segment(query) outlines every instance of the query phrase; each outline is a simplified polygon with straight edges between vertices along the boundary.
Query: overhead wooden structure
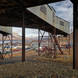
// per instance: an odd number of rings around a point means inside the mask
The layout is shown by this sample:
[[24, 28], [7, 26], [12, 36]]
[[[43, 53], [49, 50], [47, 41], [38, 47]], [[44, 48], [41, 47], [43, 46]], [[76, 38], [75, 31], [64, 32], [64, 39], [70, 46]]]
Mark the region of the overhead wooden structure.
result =
[[65, 32], [54, 27], [44, 20], [38, 17], [34, 14], [25, 8], [39, 5], [46, 4], [53, 2], [64, 1], [62, 0], [0, 0], [0, 25], [9, 26], [22, 27], [22, 61], [25, 61], [25, 27], [31, 28], [35, 28], [39, 29], [52, 33], [54, 33], [53, 29], [56, 29], [56, 34], [62, 34], [66, 35], [69, 34]]
[[[44, 30], [44, 31], [52, 33], [55, 31], [53, 31], [54, 27], [56, 30], [56, 34], [61, 34], [65, 35], [69, 34], [69, 22], [66, 21], [56, 16], [55, 15], [54, 9], [53, 11], [48, 5], [45, 5], [45, 6], [47, 13], [45, 12], [47, 14], [44, 14], [44, 13], [40, 11], [40, 7], [45, 7], [43, 6], [34, 7], [25, 9], [15, 8], [9, 9], [5, 12], [7, 13], [4, 13], [0, 14], [0, 25], [10, 26], [17, 27], [22, 27], [23, 23], [22, 20], [23, 22], [22, 18], [23, 20], [23, 10], [24, 12], [24, 26], [27, 28], [32, 28]], [[64, 23], [64, 26], [60, 24], [60, 22]]]
[[20, 7], [26, 8], [29, 7], [36, 6], [40, 5], [45, 4], [56, 2], [62, 1], [64, 0], [0, 0], [0, 8], [5, 8], [9, 9], [7, 8]]
[[[46, 1], [42, 0], [35, 1], [33, 0], [11, 0], [13, 1], [7, 0], [0, 0], [0, 25], [7, 26], [8, 26], [22, 27], [23, 11], [24, 13], [24, 21], [25, 19], [24, 23], [25, 27], [30, 28], [34, 28], [39, 29], [49, 32], [51, 32], [51, 34], [54, 27], [51, 23], [47, 22], [42, 18], [40, 20], [40, 18], [36, 16], [37, 15], [33, 13], [27, 9], [25, 8], [29, 7], [39, 5], [45, 4], [53, 2], [63, 1], [65, 0], [44, 0]], [[69, 32], [64, 32], [63, 30], [57, 29], [60, 27], [55, 27], [57, 32], [55, 33], [60, 34], [68, 35], [66, 34]], [[50, 22], [51, 21], [53, 20], [49, 20], [49, 17], [47, 17]], [[49, 9], [51, 10], [50, 7]], [[52, 13], [51, 11], [50, 13]]]
[[78, 0], [69, 0], [73, 3], [78, 4]]

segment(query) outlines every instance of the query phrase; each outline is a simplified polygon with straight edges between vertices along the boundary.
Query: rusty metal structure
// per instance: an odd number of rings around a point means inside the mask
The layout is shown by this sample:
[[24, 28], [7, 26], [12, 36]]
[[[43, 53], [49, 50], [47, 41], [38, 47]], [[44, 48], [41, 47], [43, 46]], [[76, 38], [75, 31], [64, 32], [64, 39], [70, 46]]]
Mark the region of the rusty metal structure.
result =
[[[32, 12], [34, 10], [29, 10], [25, 8], [27, 8], [44, 4], [47, 4], [53, 2], [65, 1], [63, 0], [44, 0], [46, 1], [42, 0], [36, 0], [38, 1], [30, 0], [25, 0], [27, 1], [23, 0], [25, 1], [19, 0], [20, 1], [14, 0], [11, 1], [7, 0], [1, 0], [0, 3], [0, 25], [2, 25], [14, 27], [14, 26], [17, 27], [22, 27], [22, 61], [25, 61], [25, 28], [28, 28], [41, 29], [38, 31], [42, 30], [46, 31], [50, 33], [54, 36], [56, 44], [57, 43], [59, 42], [56, 42], [56, 40], [55, 35], [59, 34], [63, 34], [65, 37], [68, 33], [69, 34], [67, 30], [66, 32], [61, 29], [60, 31], [59, 27], [55, 27], [56, 25], [55, 26], [56, 22], [55, 24], [51, 24], [51, 23], [39, 17], [39, 16]], [[75, 58], [75, 54], [72, 56], [74, 57], [73, 64], [73, 69], [75, 66], [75, 62], [77, 66], [76, 66], [77, 68], [78, 64], [74, 61], [76, 60]], [[75, 5], [76, 3], [75, 8], [76, 8], [75, 10], [77, 11], [77, 3], [74, 2]], [[59, 20], [61, 19], [56, 16], [55, 17], [55, 18], [55, 19]], [[63, 25], [63, 22], [60, 23]], [[77, 20], [78, 19], [74, 20], [77, 21]], [[74, 49], [76, 47], [75, 45]], [[73, 22], [76, 23], [78, 22]], [[40, 47], [40, 42], [39, 45]], [[59, 46], [58, 43], [57, 45]], [[62, 52], [61, 49], [60, 51]], [[70, 0], [72, 1], [74, 0]], [[76, 13], [75, 15], [77, 15]], [[76, 16], [75, 17], [76, 19]], [[43, 38], [43, 35], [42, 36]], [[75, 49], [74, 50], [75, 52]]]

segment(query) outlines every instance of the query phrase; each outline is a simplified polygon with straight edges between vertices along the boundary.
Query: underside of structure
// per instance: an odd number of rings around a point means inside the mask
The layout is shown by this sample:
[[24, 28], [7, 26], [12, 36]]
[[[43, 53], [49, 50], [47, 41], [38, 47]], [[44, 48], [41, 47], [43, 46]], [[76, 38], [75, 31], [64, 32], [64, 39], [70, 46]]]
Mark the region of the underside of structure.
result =
[[[55, 41], [55, 43], [58, 47], [62, 55], [63, 53], [59, 45], [57, 40], [56, 39], [55, 35], [60, 34], [65, 35], [63, 36], [67, 36], [69, 34], [63, 31], [58, 29], [44, 20], [40, 18], [39, 17], [28, 10], [26, 8], [33, 6], [45, 4], [53, 2], [64, 1], [62, 0], [53, 0], [55, 1], [51, 0], [44, 0], [46, 1], [40, 0], [35, 1], [33, 0], [25, 0], [27, 1], [23, 0], [25, 1], [19, 0], [20, 1], [12, 0], [14, 1], [6, 0], [1, 0], [0, 3], [0, 11], [1, 9], [0, 14], [0, 25], [4, 26], [8, 27], [6, 26], [13, 27], [22, 27], [22, 61], [25, 61], [25, 28], [30, 28], [42, 30], [48, 32], [55, 37], [53, 37]], [[2, 34], [5, 34], [4, 32], [0, 31]], [[40, 47], [40, 42], [39, 45]], [[7, 34], [9, 33], [5, 33]]]
[[[15, 9], [11, 9], [7, 11], [6, 12], [6, 13], [0, 15], [0, 25], [7, 26], [18, 27], [22, 27], [23, 23], [23, 10], [19, 8], [13, 8]], [[43, 20], [32, 13], [26, 9], [24, 11], [24, 26], [27, 28], [31, 28], [44, 30], [44, 31], [52, 33], [53, 32], [55, 31], [53, 31], [54, 27], [52, 26], [48, 23]], [[56, 30], [56, 34], [62, 34], [66, 35], [68, 34], [62, 31], [57, 29], [58, 28], [55, 28]], [[33, 18], [34, 18], [34, 19], [33, 20]], [[4, 23], [4, 21], [5, 21], [5, 22]]]
[[45, 4], [56, 2], [62, 1], [64, 0], [11, 0], [13, 1], [7, 0], [0, 0], [0, 8], [5, 8], [6, 9], [16, 7], [22, 7], [26, 8], [29, 7], [36, 6], [40, 5]]

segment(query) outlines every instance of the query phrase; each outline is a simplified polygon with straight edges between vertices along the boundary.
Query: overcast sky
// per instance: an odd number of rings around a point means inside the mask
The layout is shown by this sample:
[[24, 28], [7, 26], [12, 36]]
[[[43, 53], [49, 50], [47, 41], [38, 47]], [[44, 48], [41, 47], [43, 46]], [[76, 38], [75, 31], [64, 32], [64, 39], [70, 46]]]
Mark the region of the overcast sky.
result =
[[[72, 31], [73, 27], [73, 4], [69, 1], [71, 0], [67, 0], [65, 1], [58, 2], [56, 3], [52, 3], [48, 5], [52, 6], [56, 11], [56, 15], [70, 22], [70, 27], [72, 28], [70, 28]], [[30, 36], [36, 36], [37, 34], [37, 30], [32, 29], [32, 30], [28, 29], [29, 30], [26, 30], [27, 37], [28, 36], [32, 37]], [[15, 28], [14, 26], [13, 31], [14, 32], [20, 33], [19, 34], [20, 36], [22, 31], [21, 28]]]
[[73, 6], [72, 2], [69, 1], [71, 0], [65, 0], [67, 1], [63, 1], [55, 3], [49, 4], [51, 6], [56, 10], [56, 15], [70, 22], [71, 29], [73, 26]]

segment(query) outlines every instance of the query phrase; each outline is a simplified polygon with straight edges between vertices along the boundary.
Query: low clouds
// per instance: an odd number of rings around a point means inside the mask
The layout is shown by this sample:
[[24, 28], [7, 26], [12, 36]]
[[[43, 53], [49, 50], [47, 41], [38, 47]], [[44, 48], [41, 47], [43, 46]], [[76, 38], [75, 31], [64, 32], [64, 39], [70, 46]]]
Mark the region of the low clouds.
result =
[[73, 4], [69, 1], [71, 0], [67, 0], [63, 1], [55, 3], [49, 4], [51, 6], [56, 10], [56, 15], [70, 22], [70, 29], [74, 28], [73, 27]]

